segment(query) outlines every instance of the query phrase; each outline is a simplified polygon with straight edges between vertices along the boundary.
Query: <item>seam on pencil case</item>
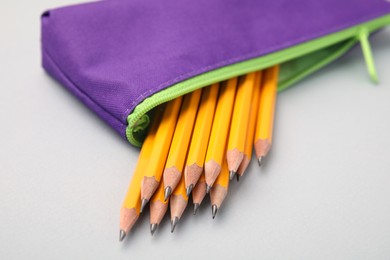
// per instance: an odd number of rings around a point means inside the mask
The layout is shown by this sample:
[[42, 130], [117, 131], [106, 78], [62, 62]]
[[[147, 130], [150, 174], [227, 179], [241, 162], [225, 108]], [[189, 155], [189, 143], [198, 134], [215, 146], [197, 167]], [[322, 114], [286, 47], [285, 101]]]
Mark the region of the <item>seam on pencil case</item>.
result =
[[219, 62], [215, 64], [206, 66], [196, 70], [184, 73], [168, 81], [164, 82], [160, 84], [156, 87], [150, 90], [144, 92], [140, 95], [131, 103], [130, 108], [126, 108], [125, 117], [122, 119], [127, 121], [127, 119], [131, 111], [135, 110], [135, 107], [142, 103], [141, 101], [152, 93], [154, 93], [163, 90], [159, 90], [162, 86], [166, 85], [167, 89], [172, 83], [177, 83], [189, 76], [195, 76], [201, 73], [207, 72], [207, 71], [230, 65], [247, 60], [258, 57], [259, 55], [264, 56], [267, 54], [278, 51], [288, 48], [287, 46], [294, 46], [298, 44], [306, 42], [307, 40], [311, 40], [319, 38], [328, 34], [335, 33], [342, 30], [346, 30], [350, 27], [357, 26], [362, 23], [367, 22], [375, 18], [379, 18], [380, 16], [384, 16], [388, 14], [382, 12], [377, 13], [368, 15], [362, 18], [357, 19], [342, 25], [336, 26], [331, 29], [324, 29], [319, 32], [304, 36], [294, 40], [286, 42], [282, 44], [251, 53]]
[[73, 87], [79, 91], [81, 95], [85, 96], [88, 99], [94, 104], [105, 112], [113, 119], [118, 122], [124, 127], [122, 128], [126, 128], [128, 124], [126, 123], [127, 124], [124, 123], [103, 107], [92, 98], [85, 92], [81, 89], [79, 88], [77, 84], [75, 84], [71, 78], [62, 70], [60, 68], [56, 62], [52, 57], [47, 49], [48, 48], [42, 48], [43, 51], [53, 64], [56, 68], [62, 75], [62, 76], [66, 78], [66, 80], [70, 82]]

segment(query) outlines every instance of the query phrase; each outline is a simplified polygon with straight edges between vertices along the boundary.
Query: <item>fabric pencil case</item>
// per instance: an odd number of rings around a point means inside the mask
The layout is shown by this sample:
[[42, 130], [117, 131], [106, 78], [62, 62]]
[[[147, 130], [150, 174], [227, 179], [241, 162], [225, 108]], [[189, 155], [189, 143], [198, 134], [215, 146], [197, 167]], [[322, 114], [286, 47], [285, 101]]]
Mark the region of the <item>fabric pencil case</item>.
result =
[[298, 1], [280, 0], [110, 0], [72, 6], [46, 11], [42, 16], [42, 56], [44, 69], [69, 90], [133, 145], [140, 146], [149, 121], [148, 112], [158, 105], [199, 88], [236, 76], [280, 64], [279, 91], [283, 90], [338, 58], [360, 41], [368, 67], [371, 78], [377, 80], [368, 38], [371, 33], [390, 23], [390, 2], [383, 0], [332, 0], [320, 1], [304, 0]]

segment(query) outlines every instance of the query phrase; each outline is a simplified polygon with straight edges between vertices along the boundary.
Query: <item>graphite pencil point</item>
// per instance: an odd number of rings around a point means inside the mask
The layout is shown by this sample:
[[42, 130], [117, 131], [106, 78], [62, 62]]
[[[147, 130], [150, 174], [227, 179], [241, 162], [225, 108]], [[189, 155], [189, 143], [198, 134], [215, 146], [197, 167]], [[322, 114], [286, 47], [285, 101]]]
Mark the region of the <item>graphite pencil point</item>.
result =
[[210, 185], [206, 185], [206, 193], [208, 194], [211, 190], [212, 187]]
[[165, 188], [164, 197], [164, 201], [168, 201], [167, 200], [170, 196], [172, 192], [172, 190], [170, 186], [168, 186]]
[[144, 212], [143, 211], [143, 210], [149, 201], [150, 200], [144, 199], [142, 199], [141, 204], [140, 213]]
[[173, 233], [177, 224], [179, 220], [179, 219], [180, 218], [176, 217], [172, 220], [171, 221], [171, 233]]
[[119, 241], [122, 242], [126, 236], [126, 232], [124, 230], [120, 230], [119, 237]]
[[264, 157], [260, 156], [258, 159], [258, 162], [260, 168], [262, 166], [262, 162]]
[[186, 193], [187, 197], [189, 197], [191, 193], [193, 188], [193, 184], [190, 184], [186, 189]]
[[194, 203], [193, 215], [197, 215], [196, 214], [200, 206], [200, 204], [198, 203]]
[[229, 178], [230, 176], [230, 180], [232, 180], [236, 174], [236, 172], [234, 171], [229, 171], [229, 176], [230, 174]]
[[214, 219], [217, 213], [218, 209], [217, 205], [213, 204], [215, 205], [212, 205], [212, 218]]
[[152, 224], [150, 224], [150, 231], [152, 236], [153, 236], [158, 227], [158, 224], [154, 223]]

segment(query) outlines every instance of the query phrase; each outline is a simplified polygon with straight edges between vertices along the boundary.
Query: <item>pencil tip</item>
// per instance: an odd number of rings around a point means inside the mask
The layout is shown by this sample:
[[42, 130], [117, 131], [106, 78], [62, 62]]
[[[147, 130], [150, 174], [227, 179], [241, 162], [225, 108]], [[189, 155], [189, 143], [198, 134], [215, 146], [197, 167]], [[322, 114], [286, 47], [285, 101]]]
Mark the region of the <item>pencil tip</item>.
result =
[[236, 172], [232, 170], [230, 172], [229, 170], [230, 180], [232, 180], [236, 174]]
[[206, 193], [208, 194], [210, 191], [212, 187], [213, 186], [207, 185], [206, 186]]
[[125, 231], [121, 229], [119, 235], [119, 241], [122, 242], [126, 236], [126, 232]]
[[158, 224], [154, 223], [152, 224], [150, 224], [150, 231], [152, 236], [153, 236], [158, 227]]
[[187, 197], [189, 197], [191, 193], [193, 188], [193, 184], [189, 185], [186, 189], [186, 193]]
[[164, 195], [164, 201], [168, 201], [167, 200], [171, 194], [172, 190], [170, 186], [168, 186], [165, 188]]
[[237, 182], [241, 181], [240, 180], [240, 175], [237, 174], [236, 177]]
[[213, 204], [215, 205], [212, 205], [212, 218], [214, 219], [217, 213], [218, 209], [217, 205]]
[[261, 155], [258, 159], [259, 168], [260, 167], [262, 166], [262, 162], [264, 157], [262, 156]]
[[174, 217], [173, 221], [172, 219], [171, 222], [171, 233], [173, 233], [177, 224], [179, 220], [179, 218], [178, 217]]
[[145, 208], [146, 204], [147, 206], [148, 200], [146, 199], [142, 199], [141, 204], [140, 213], [142, 213], [144, 208]]
[[193, 214], [193, 215], [197, 215], [196, 214], [199, 208], [200, 204], [198, 203], [194, 203]]

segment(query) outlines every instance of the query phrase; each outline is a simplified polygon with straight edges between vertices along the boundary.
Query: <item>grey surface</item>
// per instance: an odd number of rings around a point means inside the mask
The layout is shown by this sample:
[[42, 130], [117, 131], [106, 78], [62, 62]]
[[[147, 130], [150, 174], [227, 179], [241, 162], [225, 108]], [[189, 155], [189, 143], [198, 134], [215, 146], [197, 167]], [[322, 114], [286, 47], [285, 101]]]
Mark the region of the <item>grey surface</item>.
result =
[[229, 195], [215, 220], [211, 219], [210, 203], [203, 204], [196, 217], [190, 208], [172, 235], [167, 217], [153, 238], [149, 235], [148, 210], [123, 245], [118, 242], [118, 218], [120, 206], [139, 152], [129, 145], [59, 85], [45, 74], [40, 66], [39, 33], [39, 15], [46, 8], [68, 4], [75, 1], [56, 0], [20, 1], [2, 0], [0, 15], [0, 92], [1, 147], [0, 152], [0, 259], [142, 259], [221, 259], [239, 259], [243, 257], [256, 259], [390, 259], [390, 121], [390, 29], [378, 34], [372, 42], [381, 82], [380, 86], [373, 86], [368, 78], [364, 62], [359, 47], [343, 59], [281, 94], [278, 99], [274, 147], [261, 172], [253, 160], [246, 175], [239, 184], [233, 182]]

